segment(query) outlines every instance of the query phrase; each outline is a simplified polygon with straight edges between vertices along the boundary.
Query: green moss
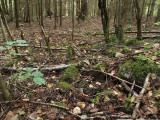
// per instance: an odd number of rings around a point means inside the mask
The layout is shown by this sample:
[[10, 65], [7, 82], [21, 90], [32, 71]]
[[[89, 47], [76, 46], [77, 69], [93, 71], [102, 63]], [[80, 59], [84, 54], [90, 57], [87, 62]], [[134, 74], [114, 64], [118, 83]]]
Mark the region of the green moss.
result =
[[109, 57], [115, 57], [115, 54], [120, 50], [118, 49], [108, 49], [110, 50], [106, 50], [106, 55]]
[[110, 41], [113, 42], [118, 42], [118, 38], [116, 36], [112, 35], [111, 37], [110, 35]]
[[53, 103], [59, 106], [66, 107], [68, 106], [60, 102], [55, 102]]
[[110, 95], [110, 91], [108, 89], [106, 90], [105, 90], [101, 92], [98, 91], [93, 99], [90, 100], [92, 103], [99, 104], [99, 100], [102, 96], [106, 94]]
[[127, 47], [126, 47], [122, 49], [122, 53], [129, 53], [131, 50]]
[[94, 49], [99, 49], [100, 47], [98, 43], [94, 45], [93, 46]]
[[78, 85], [79, 88], [85, 87], [83, 86], [86, 85], [88, 82], [86, 80], [82, 80]]
[[160, 40], [155, 40], [154, 43], [160, 43]]
[[62, 76], [62, 80], [67, 82], [70, 83], [74, 82], [77, 78], [78, 75], [80, 74], [77, 68], [73, 65], [71, 66], [65, 70]]
[[65, 91], [69, 91], [67, 90], [72, 86], [66, 82], [58, 82], [60, 83], [56, 84], [55, 88], [60, 88]]
[[75, 55], [75, 52], [71, 44], [69, 44], [66, 51], [67, 55], [67, 56], [72, 57]]
[[143, 48], [146, 50], [148, 50], [153, 48], [152, 45], [148, 45]]
[[125, 45], [128, 46], [134, 46], [139, 45], [143, 43], [143, 41], [139, 41], [136, 39], [129, 39], [125, 41]]
[[103, 66], [106, 70], [108, 66], [107, 63], [103, 62], [103, 63], [98, 65], [93, 69], [97, 70], [101, 70], [101, 69]]
[[154, 73], [158, 75], [160, 74], [160, 68], [150, 60], [148, 59], [144, 60], [140, 60], [140, 59], [135, 61], [131, 59], [129, 60], [120, 66], [120, 68], [118, 74], [121, 78], [125, 79], [131, 82], [133, 82], [134, 79], [136, 82], [136, 84], [143, 85], [144, 83], [144, 81], [148, 73]]

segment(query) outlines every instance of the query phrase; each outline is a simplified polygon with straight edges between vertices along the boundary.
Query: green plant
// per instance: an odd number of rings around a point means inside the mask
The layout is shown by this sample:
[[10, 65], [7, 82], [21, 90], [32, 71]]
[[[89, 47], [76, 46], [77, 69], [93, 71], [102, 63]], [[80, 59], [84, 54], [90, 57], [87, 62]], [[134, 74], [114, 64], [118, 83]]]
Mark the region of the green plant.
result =
[[107, 88], [107, 90], [105, 90], [101, 92], [98, 91], [93, 99], [90, 100], [92, 103], [99, 104], [99, 101], [100, 97], [106, 94], [110, 94], [110, 92]]
[[134, 109], [135, 104], [131, 101], [131, 96], [132, 98], [131, 93], [129, 93], [128, 98], [127, 96], [126, 101], [124, 107], [124, 112], [129, 113], [127, 114], [132, 114]]
[[15, 79], [17, 81], [21, 80], [22, 81], [29, 79], [33, 79], [34, 82], [39, 85], [42, 85], [46, 83], [45, 79], [42, 77], [44, 76], [43, 73], [42, 73], [39, 71], [33, 71], [33, 69], [31, 68], [26, 68], [23, 72], [21, 68], [18, 68], [18, 72], [10, 76], [10, 78], [14, 83]]
[[75, 52], [71, 44], [66, 45], [68, 46], [66, 52], [69, 57], [73, 57], [75, 54]]
[[106, 70], [108, 65], [106, 65], [108, 64], [104, 62], [98, 65], [93, 69], [97, 70], [101, 70], [101, 69], [103, 66]]
[[95, 49], [99, 49], [100, 47], [98, 43], [94, 44], [96, 45], [93, 45], [94, 50]]
[[111, 37], [110, 35], [110, 41], [116, 43], [118, 43], [118, 38], [116, 36], [112, 35]]
[[108, 49], [110, 50], [106, 50], [106, 55], [108, 55], [108, 57], [115, 57], [115, 54], [120, 50], [118, 49]]
[[17, 40], [15, 41], [9, 41], [3, 44], [5, 45], [1, 46], [0, 45], [0, 50], [4, 51], [3, 50], [9, 51], [8, 52], [8, 54], [3, 58], [6, 59], [11, 59], [12, 56], [19, 56], [24, 54], [13, 52], [10, 53], [9, 50], [10, 50], [15, 46], [29, 46], [29, 44], [26, 44], [28, 43], [24, 40]]

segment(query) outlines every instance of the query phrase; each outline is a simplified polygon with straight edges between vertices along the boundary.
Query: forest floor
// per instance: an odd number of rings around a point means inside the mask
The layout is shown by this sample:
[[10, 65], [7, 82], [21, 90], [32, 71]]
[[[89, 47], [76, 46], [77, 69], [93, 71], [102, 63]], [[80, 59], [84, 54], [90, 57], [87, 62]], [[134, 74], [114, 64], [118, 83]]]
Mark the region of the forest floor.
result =
[[[32, 22], [30, 26], [28, 23], [23, 23], [20, 29], [16, 30], [14, 23], [9, 23], [9, 26], [13, 34], [15, 39], [20, 40], [24, 37], [24, 38], [30, 46], [22, 46], [18, 48], [23, 57], [17, 57], [12, 54], [12, 60], [4, 60], [4, 58], [7, 54], [7, 51], [0, 51], [0, 64], [4, 79], [9, 84], [11, 80], [10, 76], [16, 73], [18, 68], [38, 68], [43, 73], [46, 84], [44, 85], [38, 85], [30, 78], [24, 79], [20, 79], [21, 74], [25, 74], [20, 71], [14, 80], [14, 88], [9, 87], [13, 97], [13, 101], [4, 102], [0, 102], [0, 120], [49, 120], [58, 119], [65, 120], [88, 119], [127, 119], [135, 117], [135, 118], [156, 119], [160, 119], [160, 102], [156, 100], [160, 100], [160, 92], [158, 91], [160, 88], [160, 78], [152, 73], [150, 77], [146, 76], [143, 80], [151, 79], [155, 81], [148, 86], [141, 85], [119, 78], [118, 73], [120, 68], [119, 66], [136, 55], [142, 55], [153, 60], [156, 64], [160, 66], [160, 53], [158, 54], [160, 50], [160, 33], [143, 33], [143, 37], [149, 37], [144, 39], [138, 44], [128, 45], [124, 44], [112, 43], [109, 46], [104, 44], [102, 27], [100, 18], [94, 17], [89, 20], [81, 21], [79, 25], [76, 20], [74, 35], [74, 40], [72, 40], [72, 21], [68, 18], [64, 18], [62, 26], [58, 26], [56, 30], [54, 28], [54, 23], [52, 19], [48, 18], [44, 19], [44, 29], [51, 45], [52, 55], [49, 55], [41, 29], [37, 22]], [[56, 87], [59, 82], [61, 82], [65, 69], [74, 64], [77, 68], [79, 73], [74, 80], [60, 87]], [[143, 31], [155, 31], [160, 32], [160, 27], [156, 26], [152, 23], [147, 22], [147, 24], [143, 24]], [[136, 33], [125, 33], [125, 40], [136, 38]], [[0, 34], [0, 46], [3, 46], [3, 36]], [[123, 48], [127, 47], [130, 51], [123, 53]], [[114, 32], [114, 26], [111, 21], [111, 27], [110, 31]], [[132, 30], [132, 31], [136, 31], [135, 24]], [[146, 92], [139, 92], [143, 89]], [[67, 91], [65, 86], [69, 86]], [[9, 50], [14, 52], [14, 49]], [[103, 66], [105, 64], [108, 66]], [[147, 84], [146, 81], [143, 82]], [[155, 93], [155, 88], [157, 89]]]

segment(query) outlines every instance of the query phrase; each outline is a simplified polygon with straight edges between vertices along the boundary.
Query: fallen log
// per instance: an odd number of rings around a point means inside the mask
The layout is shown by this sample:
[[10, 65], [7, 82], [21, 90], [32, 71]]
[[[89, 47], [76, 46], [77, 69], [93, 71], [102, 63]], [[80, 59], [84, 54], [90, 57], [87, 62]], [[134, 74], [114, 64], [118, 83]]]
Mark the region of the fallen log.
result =
[[[53, 71], [65, 69], [71, 66], [72, 65], [74, 64], [64, 65], [66, 64], [62, 64], [60, 65], [56, 65], [52, 67], [46, 67], [40, 68], [42, 67], [33, 68], [32, 67], [33, 71], [38, 71], [36, 70], [43, 71]], [[16, 68], [18, 67], [0, 67], [0, 70], [4, 70], [13, 71], [17, 71], [17, 69], [21, 69], [22, 71], [26, 71], [27, 68], [20, 67]]]

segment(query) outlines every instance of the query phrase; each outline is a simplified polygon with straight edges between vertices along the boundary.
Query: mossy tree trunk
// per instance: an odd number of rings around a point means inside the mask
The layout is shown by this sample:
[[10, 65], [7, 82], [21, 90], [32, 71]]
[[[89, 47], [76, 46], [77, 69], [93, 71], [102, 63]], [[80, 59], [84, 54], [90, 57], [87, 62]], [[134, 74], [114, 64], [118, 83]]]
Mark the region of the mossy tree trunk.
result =
[[5, 82], [2, 77], [2, 74], [0, 72], [0, 90], [2, 91], [2, 95], [3, 95], [5, 101], [9, 101], [12, 100], [11, 94], [10, 93], [8, 89], [7, 90], [7, 86]]
[[141, 29], [142, 23], [142, 18], [143, 12], [145, 1], [146, 0], [143, 0], [142, 5], [142, 9], [140, 6], [140, 1], [138, 0], [134, 0], [135, 7], [136, 13], [137, 27], [137, 39], [140, 40], [142, 39], [142, 27]]
[[158, 10], [155, 22], [159, 22], [158, 21], [160, 22], [160, 3], [158, 9]]
[[106, 0], [99, 0], [99, 1], [98, 5], [100, 10], [101, 10], [101, 15], [102, 23], [104, 34], [105, 39], [105, 43], [109, 43], [109, 15], [108, 10], [106, 4]]

